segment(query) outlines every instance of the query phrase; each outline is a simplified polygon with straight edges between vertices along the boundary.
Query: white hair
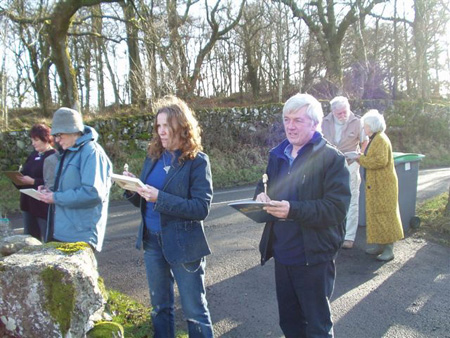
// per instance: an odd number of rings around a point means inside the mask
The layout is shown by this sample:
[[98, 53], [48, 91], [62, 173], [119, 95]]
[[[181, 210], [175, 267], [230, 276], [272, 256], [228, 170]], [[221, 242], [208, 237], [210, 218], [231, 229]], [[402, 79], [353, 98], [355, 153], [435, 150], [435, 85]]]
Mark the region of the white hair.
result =
[[372, 133], [380, 132], [385, 131], [386, 127], [385, 119], [384, 119], [383, 115], [379, 113], [377, 109], [372, 109], [367, 112], [364, 115], [361, 119], [361, 121], [363, 125], [367, 125]]
[[311, 95], [298, 93], [287, 100], [284, 105], [283, 110], [283, 116], [296, 112], [305, 106], [308, 106], [306, 112], [307, 116], [315, 123], [313, 124], [320, 126], [323, 116], [323, 111], [320, 102]]
[[349, 102], [347, 98], [343, 96], [337, 96], [330, 101], [330, 108], [332, 112], [340, 109], [345, 108], [348, 110], [350, 110], [350, 106]]

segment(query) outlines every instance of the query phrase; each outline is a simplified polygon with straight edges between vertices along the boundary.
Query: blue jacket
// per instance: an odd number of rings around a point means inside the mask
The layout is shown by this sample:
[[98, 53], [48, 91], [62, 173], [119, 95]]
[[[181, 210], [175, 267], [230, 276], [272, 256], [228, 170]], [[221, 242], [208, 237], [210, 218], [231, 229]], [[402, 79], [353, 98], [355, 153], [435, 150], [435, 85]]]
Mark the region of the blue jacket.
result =
[[[208, 156], [200, 152], [195, 159], [186, 161], [180, 164], [177, 160], [180, 154], [177, 150], [173, 166], [167, 175], [163, 187], [159, 192], [154, 208], [160, 215], [161, 227], [162, 249], [165, 257], [169, 263], [174, 264], [193, 262], [211, 253], [204, 231], [203, 221], [209, 214], [213, 191], [210, 164]], [[126, 196], [133, 205], [140, 207], [142, 219], [139, 230], [136, 245], [137, 250], [141, 248], [144, 237], [145, 226], [144, 221], [146, 202], [139, 194], [136, 193], [130, 196]], [[144, 182], [156, 163], [147, 157], [144, 163], [140, 179]]]
[[[344, 155], [322, 138], [314, 147], [305, 162], [294, 161], [288, 178], [296, 187], [297, 200], [290, 200], [290, 209], [288, 218], [295, 221], [301, 228], [307, 265], [312, 265], [334, 259], [344, 239], [345, 231], [345, 221], [351, 197], [349, 182], [349, 173]], [[278, 174], [281, 161], [286, 161], [283, 152], [289, 142], [286, 140], [270, 151], [268, 165], [266, 171], [269, 178], [268, 185], [268, 195], [277, 196], [277, 183], [287, 178]], [[260, 242], [261, 262], [263, 266], [272, 256], [273, 228], [273, 222], [267, 222]], [[263, 190], [263, 185], [260, 181], [255, 192], [255, 197]]]
[[63, 165], [57, 186], [54, 187], [54, 200], [55, 208], [53, 237], [59, 241], [68, 242], [82, 241], [91, 244], [97, 251], [101, 251], [105, 233], [111, 184], [112, 164], [101, 146], [97, 143], [98, 133], [92, 128], [85, 125], [84, 134], [78, 138], [74, 146], [65, 150], [56, 166], [56, 172], [58, 172], [59, 164], [63, 157]]

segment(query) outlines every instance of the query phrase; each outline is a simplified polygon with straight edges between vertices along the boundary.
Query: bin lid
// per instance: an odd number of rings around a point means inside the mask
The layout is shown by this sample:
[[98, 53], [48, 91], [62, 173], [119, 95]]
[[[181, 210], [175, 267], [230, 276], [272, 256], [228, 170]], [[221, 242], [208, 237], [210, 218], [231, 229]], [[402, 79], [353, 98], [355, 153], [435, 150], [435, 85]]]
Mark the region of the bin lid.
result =
[[426, 156], [422, 154], [411, 153], [393, 152], [393, 155], [395, 164], [409, 162], [419, 161]]

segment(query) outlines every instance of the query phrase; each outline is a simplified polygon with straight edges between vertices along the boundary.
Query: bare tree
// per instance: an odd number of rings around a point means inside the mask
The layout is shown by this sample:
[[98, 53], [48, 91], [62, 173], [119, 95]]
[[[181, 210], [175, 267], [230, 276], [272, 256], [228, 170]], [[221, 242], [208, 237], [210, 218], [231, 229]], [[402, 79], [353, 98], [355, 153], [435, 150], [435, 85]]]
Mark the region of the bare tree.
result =
[[[319, 0], [312, 2], [308, 2], [310, 12], [304, 8], [300, 8], [294, 0], [272, 0], [283, 3], [291, 8], [293, 15], [298, 18], [303, 20], [317, 40], [320, 46], [323, 57], [326, 63], [327, 79], [336, 86], [338, 91], [342, 91], [343, 85], [343, 77], [341, 59], [341, 48], [343, 40], [348, 29], [352, 24], [362, 19], [371, 12], [375, 5], [381, 3], [386, 2], [386, 0], [371, 0], [367, 1], [359, 0], [353, 1], [344, 5], [332, 0], [327, 0], [325, 4], [323, 0]], [[337, 5], [347, 10], [342, 9], [343, 17], [339, 22], [335, 12]]]
[[[441, 0], [414, 0], [414, 17], [413, 21], [406, 19], [404, 14], [402, 18], [397, 17], [394, 11], [394, 17], [379, 17], [384, 20], [394, 21], [394, 30], [397, 30], [396, 22], [401, 22], [405, 25], [403, 31], [405, 44], [409, 44], [408, 28], [412, 27], [412, 39], [414, 48], [415, 58], [411, 57], [409, 52], [406, 48], [405, 61], [406, 68], [405, 77], [409, 95], [417, 97], [423, 100], [429, 100], [431, 92], [430, 79], [430, 63], [434, 54], [429, 52], [435, 47], [435, 36], [445, 36], [446, 26], [448, 22], [448, 11], [442, 10], [446, 8], [445, 1]], [[402, 67], [399, 61], [398, 70]], [[415, 83], [415, 92], [412, 90]]]
[[[186, 53], [181, 31], [182, 27], [189, 19], [189, 12], [191, 8], [198, 0], [188, 0], [183, 15], [179, 15], [179, 9], [176, 0], [167, 0], [167, 11], [168, 17], [167, 21], [169, 33], [169, 46], [162, 48], [160, 55], [163, 59], [165, 63], [176, 77], [176, 82], [177, 94], [183, 97], [187, 97], [192, 95], [196, 87], [196, 85], [201, 73], [201, 68], [206, 57], [220, 39], [224, 39], [227, 35], [238, 23], [242, 15], [245, 3], [245, 0], [240, 3], [238, 14], [233, 18], [231, 6], [222, 7], [221, 0], [217, 0], [212, 9], [205, 0], [206, 16], [206, 21], [209, 27], [209, 31], [204, 35], [207, 35], [206, 40], [199, 48], [193, 62], [193, 69], [189, 69], [189, 64], [188, 57]], [[169, 58], [167, 51], [171, 51]], [[225, 18], [221, 17], [223, 13]]]
[[57, 70], [59, 78], [60, 86], [61, 104], [70, 107], [79, 108], [79, 98], [75, 72], [68, 49], [67, 38], [69, 29], [73, 21], [75, 13], [81, 8], [106, 3], [118, 2], [120, 0], [58, 0], [53, 7], [50, 13], [36, 13], [32, 18], [16, 15], [11, 11], [4, 11], [4, 13], [12, 20], [18, 23], [25, 24], [37, 23], [37, 22], [45, 24], [45, 30], [47, 34], [51, 52], [50, 57]]
[[414, 0], [414, 7], [415, 13], [414, 20], [412, 24], [414, 35], [414, 43], [416, 55], [417, 79], [417, 88], [419, 97], [425, 100], [429, 100], [431, 92], [430, 81], [430, 65], [429, 55], [434, 56], [429, 52], [435, 44], [435, 37], [438, 35], [445, 35], [446, 27], [448, 20], [448, 10], [441, 11], [447, 7], [443, 1], [439, 0]]

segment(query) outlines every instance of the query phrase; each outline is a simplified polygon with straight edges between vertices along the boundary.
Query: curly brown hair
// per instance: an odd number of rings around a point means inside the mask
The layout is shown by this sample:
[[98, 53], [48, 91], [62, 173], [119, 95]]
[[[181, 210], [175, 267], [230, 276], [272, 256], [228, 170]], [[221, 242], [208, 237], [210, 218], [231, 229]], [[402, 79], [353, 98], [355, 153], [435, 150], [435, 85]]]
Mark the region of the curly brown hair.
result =
[[160, 158], [165, 149], [162, 145], [157, 129], [158, 127], [156, 122], [159, 114], [163, 113], [167, 114], [167, 119], [172, 138], [178, 137], [180, 141], [179, 146], [180, 153], [179, 162], [181, 162], [195, 158], [199, 151], [203, 150], [201, 143], [201, 129], [195, 116], [195, 112], [180, 98], [171, 95], [164, 97], [155, 103], [154, 107], [157, 112], [155, 116], [153, 130], [153, 136], [147, 148], [148, 156], [154, 160]]

